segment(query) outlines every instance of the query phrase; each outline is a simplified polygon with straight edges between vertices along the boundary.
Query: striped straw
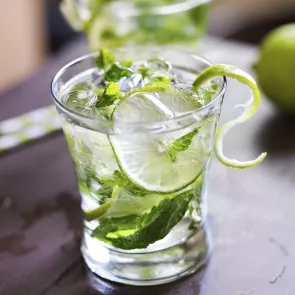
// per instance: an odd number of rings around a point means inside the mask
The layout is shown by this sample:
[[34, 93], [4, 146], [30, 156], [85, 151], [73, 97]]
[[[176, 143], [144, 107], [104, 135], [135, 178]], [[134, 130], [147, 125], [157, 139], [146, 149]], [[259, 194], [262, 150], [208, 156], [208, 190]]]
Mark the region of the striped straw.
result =
[[55, 105], [49, 105], [51, 106], [44, 107], [25, 114], [23, 115], [8, 119], [4, 121], [0, 122], [0, 153], [8, 150], [18, 146], [37, 139], [52, 133], [61, 129], [61, 127], [58, 116], [55, 109]]

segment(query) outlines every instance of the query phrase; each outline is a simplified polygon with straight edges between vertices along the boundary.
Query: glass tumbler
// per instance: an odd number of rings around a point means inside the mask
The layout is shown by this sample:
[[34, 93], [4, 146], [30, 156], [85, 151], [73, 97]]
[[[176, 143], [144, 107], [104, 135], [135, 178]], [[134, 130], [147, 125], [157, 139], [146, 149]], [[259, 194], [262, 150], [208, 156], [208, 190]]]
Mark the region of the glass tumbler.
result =
[[[96, 54], [90, 54], [73, 61], [58, 72], [52, 83], [52, 93], [72, 158], [81, 197], [81, 204], [84, 215], [84, 228], [81, 252], [89, 269], [99, 276], [112, 281], [133, 285], [154, 285], [170, 282], [197, 271], [206, 261], [211, 249], [209, 233], [206, 222], [206, 193], [208, 172], [213, 143], [226, 87], [226, 82], [224, 78], [217, 79], [218, 91], [207, 105], [194, 110], [185, 111], [186, 104], [177, 105], [176, 100], [167, 93], [161, 93], [163, 99], [174, 108], [174, 117], [169, 119], [143, 121], [105, 120], [70, 109], [63, 101], [64, 95], [78, 83], [96, 84], [98, 77], [98, 70], [95, 65]], [[115, 56], [119, 61], [126, 60], [140, 61], [152, 58], [161, 58], [169, 62], [190, 84], [198, 73], [211, 65], [208, 61], [194, 54], [173, 49], [157, 47], [135, 47], [115, 50]], [[185, 136], [191, 140], [189, 147], [173, 155], [167, 153], [166, 143]], [[87, 95], [91, 96], [91, 89], [87, 89]]]

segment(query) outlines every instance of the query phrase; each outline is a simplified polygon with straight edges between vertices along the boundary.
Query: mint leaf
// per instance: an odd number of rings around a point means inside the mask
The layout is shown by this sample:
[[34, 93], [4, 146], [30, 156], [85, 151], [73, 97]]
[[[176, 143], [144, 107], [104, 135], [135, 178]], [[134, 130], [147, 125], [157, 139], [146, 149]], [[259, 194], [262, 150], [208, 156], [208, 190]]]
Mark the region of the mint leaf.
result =
[[115, 59], [113, 55], [109, 50], [103, 48], [101, 49], [100, 50], [99, 55], [97, 57], [95, 62], [97, 67], [102, 69], [106, 69], [112, 65], [115, 61]]
[[113, 105], [115, 101], [121, 99], [122, 96], [120, 90], [119, 86], [114, 82], [110, 82], [105, 88], [100, 98], [102, 98], [96, 103], [96, 107], [102, 108], [100, 107], [105, 107]]
[[[179, 194], [173, 198], [169, 198], [162, 200], [158, 206], [154, 206], [149, 213], [147, 213], [140, 217], [130, 216], [127, 223], [125, 219], [123, 221], [118, 219], [110, 218], [102, 219], [100, 225], [93, 231], [92, 236], [104, 241], [118, 248], [127, 250], [144, 248], [153, 243], [164, 238], [177, 223], [182, 220], [189, 207], [189, 204], [194, 196], [192, 189]], [[119, 231], [123, 229], [128, 230], [134, 230], [134, 228], [138, 230], [128, 235], [123, 235]]]
[[129, 68], [132, 66], [133, 62], [130, 60], [124, 60], [126, 61], [121, 61], [120, 64], [121, 66]]
[[130, 215], [128, 216], [121, 217], [115, 218], [102, 218], [100, 221], [100, 225], [92, 231], [92, 236], [98, 239], [107, 243], [110, 243], [110, 240], [108, 236], [115, 232], [127, 230], [136, 230], [136, 223], [138, 216], [134, 215]]
[[137, 196], [142, 196], [147, 194], [149, 192], [145, 190], [141, 188], [140, 188], [133, 183], [128, 179], [126, 175], [121, 172], [117, 170], [116, 170], [113, 175], [113, 179], [115, 184], [119, 186], [124, 188], [133, 194]]
[[118, 82], [120, 79], [124, 77], [128, 77], [133, 74], [133, 71], [130, 69], [119, 64], [120, 63], [115, 63], [110, 66], [110, 67], [105, 73], [105, 80], [108, 81]]
[[108, 188], [115, 186], [117, 186], [125, 189], [137, 196], [141, 196], [145, 195], [150, 192], [141, 188], [137, 186], [128, 179], [126, 175], [121, 172], [117, 170], [116, 170], [110, 179], [95, 179], [103, 186], [98, 191], [99, 194], [106, 194], [104, 193], [108, 191]]
[[191, 144], [194, 137], [199, 131], [200, 126], [199, 128], [196, 128], [191, 132], [175, 140], [169, 147], [167, 152], [168, 152], [170, 158], [173, 163], [176, 162], [176, 157], [178, 152], [182, 152], [187, 150]]

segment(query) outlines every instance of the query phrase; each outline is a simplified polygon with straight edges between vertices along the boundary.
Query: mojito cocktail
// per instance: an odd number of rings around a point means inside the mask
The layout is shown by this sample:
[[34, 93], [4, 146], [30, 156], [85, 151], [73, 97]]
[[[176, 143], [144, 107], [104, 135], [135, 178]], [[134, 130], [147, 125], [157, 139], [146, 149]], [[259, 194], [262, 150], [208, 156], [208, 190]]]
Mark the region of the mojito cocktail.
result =
[[[210, 70], [211, 63], [195, 55], [165, 48], [130, 48], [116, 51], [114, 55], [103, 48], [99, 53], [83, 57], [71, 63], [61, 70], [53, 81], [52, 89], [76, 172], [85, 220], [82, 253], [89, 268], [101, 277], [119, 282], [136, 285], [152, 285], [171, 281], [195, 271], [203, 265], [208, 255], [210, 248], [206, 226], [205, 194], [208, 168], [225, 88], [225, 78], [216, 76], [216, 69]], [[238, 166], [237, 162], [231, 163], [217, 148], [217, 155], [225, 164]], [[244, 168], [256, 164], [249, 161]]]

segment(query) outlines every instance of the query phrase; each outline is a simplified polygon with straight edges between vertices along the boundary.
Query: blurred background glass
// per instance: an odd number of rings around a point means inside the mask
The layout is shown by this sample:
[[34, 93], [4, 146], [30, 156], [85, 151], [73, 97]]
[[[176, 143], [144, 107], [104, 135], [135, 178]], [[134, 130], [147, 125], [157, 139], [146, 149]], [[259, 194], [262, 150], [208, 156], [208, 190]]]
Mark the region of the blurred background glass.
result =
[[189, 45], [193, 46], [197, 41], [205, 32], [207, 26], [207, 22], [210, 0], [145, 0], [137, 1], [127, 0], [123, 1], [117, 0], [112, 1], [96, 0], [63, 0], [61, 9], [69, 23], [75, 30], [84, 32], [88, 39], [90, 48], [93, 52], [101, 47], [112, 47], [128, 45], [144, 45], [149, 44], [168, 45]]
[[[258, 43], [267, 32], [279, 25], [290, 22], [295, 21], [295, 0], [211, 0], [192, 0], [180, 1], [172, 0], [150, 1], [128, 0], [120, 7], [112, 1], [105, 0], [103, 11], [99, 9], [91, 11], [97, 11], [93, 17], [87, 10], [91, 0], [76, 0], [81, 9], [79, 11], [84, 20], [91, 20], [92, 26], [89, 36], [94, 36], [89, 44], [93, 50], [99, 45], [102, 40], [106, 43], [117, 45], [127, 42], [134, 43], [166, 43], [185, 44], [191, 46], [197, 45], [197, 40], [204, 34], [254, 43]], [[60, 0], [12, 0], [0, 2], [0, 42], [1, 46], [0, 65], [0, 94], [6, 91], [21, 81], [42, 65], [47, 58], [55, 54], [75, 38], [83, 38], [83, 33], [73, 29], [66, 21], [59, 10]], [[157, 5], [156, 9], [163, 7], [173, 7], [177, 5], [183, 5], [181, 9], [177, 6], [173, 13], [167, 13], [163, 15], [152, 13]], [[158, 30], [153, 30], [156, 26], [161, 28]], [[115, 37], [120, 33], [121, 38]]]

